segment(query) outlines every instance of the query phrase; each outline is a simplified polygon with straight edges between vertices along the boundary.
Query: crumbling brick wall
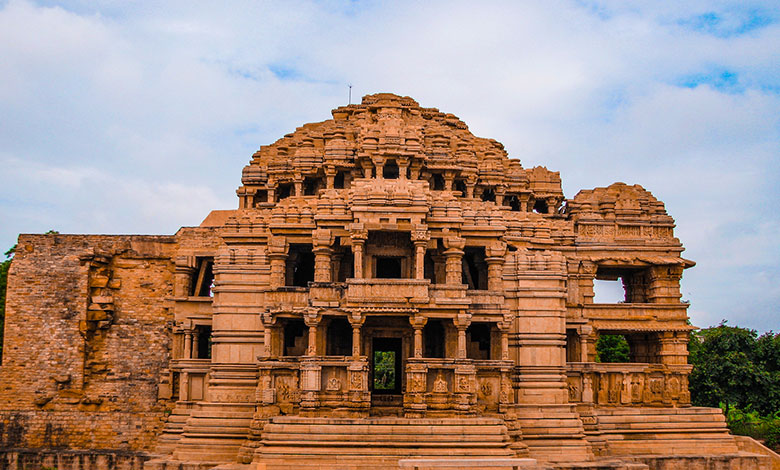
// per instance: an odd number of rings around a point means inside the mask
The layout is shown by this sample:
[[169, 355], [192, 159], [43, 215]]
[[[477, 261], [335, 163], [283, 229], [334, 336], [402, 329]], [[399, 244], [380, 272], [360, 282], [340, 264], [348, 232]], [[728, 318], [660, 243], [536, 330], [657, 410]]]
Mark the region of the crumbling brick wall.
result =
[[158, 400], [157, 389], [160, 371], [168, 365], [172, 315], [166, 307], [166, 298], [172, 295], [174, 237], [152, 236], [58, 235], [21, 235], [9, 275], [3, 357], [0, 387], [0, 447], [30, 448], [57, 447], [150, 451], [172, 404]]

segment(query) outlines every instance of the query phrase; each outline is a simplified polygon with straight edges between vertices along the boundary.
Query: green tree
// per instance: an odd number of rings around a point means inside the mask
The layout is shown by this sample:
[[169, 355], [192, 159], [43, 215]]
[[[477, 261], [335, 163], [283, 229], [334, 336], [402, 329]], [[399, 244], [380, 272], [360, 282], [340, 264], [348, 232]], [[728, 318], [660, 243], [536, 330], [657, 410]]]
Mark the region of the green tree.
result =
[[746, 410], [754, 410], [764, 414], [771, 414], [780, 409], [780, 375], [777, 370], [780, 360], [780, 339], [770, 332], [758, 338], [756, 331], [744, 328], [728, 326], [725, 321], [716, 327], [705, 329], [693, 334], [689, 346], [689, 361], [694, 367], [690, 377], [690, 389], [694, 405], [716, 407], [724, 404], [727, 417], [730, 409], [735, 407]]
[[596, 345], [596, 349], [598, 356], [598, 361], [604, 363], [622, 363], [630, 361], [630, 349], [626, 338], [622, 335], [600, 335]]
[[4, 253], [6, 258], [1, 264], [0, 262], [0, 357], [2, 357], [3, 338], [5, 311], [5, 304], [7, 285], [7, 281], [8, 273], [16, 246], [16, 245]]

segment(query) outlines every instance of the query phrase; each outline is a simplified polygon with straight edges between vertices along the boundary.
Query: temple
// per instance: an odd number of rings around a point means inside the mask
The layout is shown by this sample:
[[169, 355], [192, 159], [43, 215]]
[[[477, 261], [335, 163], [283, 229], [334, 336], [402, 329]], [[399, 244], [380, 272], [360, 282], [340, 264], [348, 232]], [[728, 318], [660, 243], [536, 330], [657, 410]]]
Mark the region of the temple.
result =
[[[181, 228], [174, 236], [21, 235], [10, 275], [0, 387], [0, 438], [5, 462], [61, 462], [91, 452], [91, 469], [113, 461], [107, 468], [188, 469], [240, 464], [269, 469], [396, 469], [401, 458], [533, 458], [541, 468], [708, 468], [722, 461], [731, 469], [769, 469], [767, 458], [747, 451], [744, 443], [728, 433], [720, 410], [691, 406], [687, 380], [688, 304], [681, 301], [680, 280], [688, 262], [663, 204], [641, 186], [618, 183], [564, 197], [559, 173], [540, 167], [526, 169], [495, 140], [475, 137], [457, 116], [421, 106], [411, 98], [382, 93], [363, 97], [362, 103], [335, 108], [330, 120], [305, 125], [255, 153], [243, 171], [236, 210], [214, 211], [198, 226]], [[601, 335], [622, 335], [629, 344], [630, 363], [600, 363], [595, 345]], [[610, 304], [594, 302], [594, 282], [621, 283], [625, 299]]]

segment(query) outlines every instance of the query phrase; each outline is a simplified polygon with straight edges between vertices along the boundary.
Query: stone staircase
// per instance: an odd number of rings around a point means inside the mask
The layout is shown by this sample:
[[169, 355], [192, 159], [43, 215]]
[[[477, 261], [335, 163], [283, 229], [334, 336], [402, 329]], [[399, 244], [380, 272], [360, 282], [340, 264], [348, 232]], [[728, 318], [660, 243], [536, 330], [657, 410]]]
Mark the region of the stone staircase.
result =
[[336, 418], [276, 417], [263, 427], [260, 445], [255, 453], [254, 463], [265, 464], [268, 470], [334, 468], [354, 470], [369, 470], [398, 469], [398, 458], [433, 457], [512, 458], [517, 456], [510, 446], [512, 441], [502, 420], [490, 418], [440, 419], [373, 418], [363, 419]]
[[586, 427], [586, 434], [596, 454], [606, 456], [651, 455], [714, 455], [737, 454], [739, 450], [733, 437], [726, 426], [725, 419], [720, 409], [698, 407], [676, 408], [650, 408], [605, 407], [592, 409], [592, 420], [583, 419], [591, 424]]
[[168, 417], [161, 433], [158, 438], [157, 445], [155, 453], [164, 455], [172, 453], [176, 445], [180, 439], [186, 423], [190, 415], [191, 411], [190, 406], [183, 404], [177, 404]]
[[551, 404], [549, 405], [517, 405], [514, 410], [518, 424], [522, 431], [522, 442], [528, 446], [529, 456], [543, 462], [585, 462], [593, 460], [593, 454], [586, 436], [580, 416], [574, 409], [573, 405], [563, 405]]

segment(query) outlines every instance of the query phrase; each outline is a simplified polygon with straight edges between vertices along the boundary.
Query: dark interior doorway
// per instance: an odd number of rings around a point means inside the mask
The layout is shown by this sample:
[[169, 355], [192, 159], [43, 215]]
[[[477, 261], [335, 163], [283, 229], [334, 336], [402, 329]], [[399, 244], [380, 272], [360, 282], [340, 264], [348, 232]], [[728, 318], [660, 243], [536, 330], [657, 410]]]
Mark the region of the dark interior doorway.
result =
[[401, 394], [402, 386], [402, 338], [373, 338], [371, 373], [371, 388], [373, 393], [378, 394]]

